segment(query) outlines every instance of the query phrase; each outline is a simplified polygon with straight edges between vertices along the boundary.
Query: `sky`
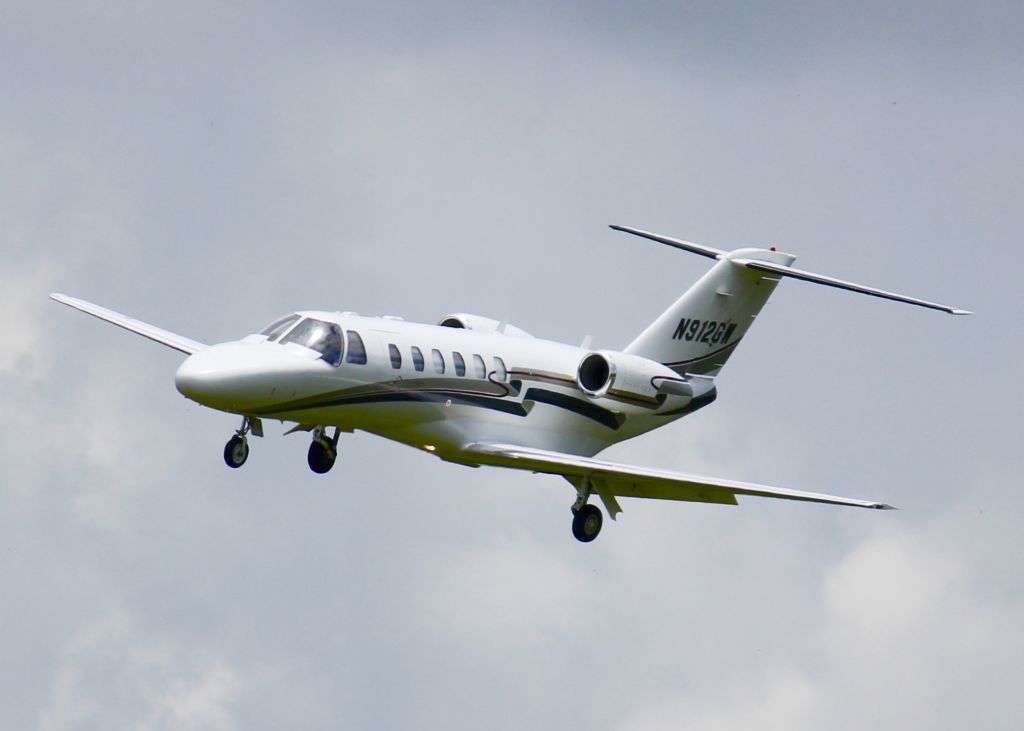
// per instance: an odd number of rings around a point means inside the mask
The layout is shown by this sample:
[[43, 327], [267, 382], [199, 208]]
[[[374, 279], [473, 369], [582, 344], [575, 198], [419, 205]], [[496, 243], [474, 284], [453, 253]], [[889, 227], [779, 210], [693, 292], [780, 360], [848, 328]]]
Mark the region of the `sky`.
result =
[[[0, 2], [0, 329], [0, 657], [0, 709], [9, 729], [554, 729], [574, 725], [601, 730], [1021, 728], [1024, 620], [1020, 286], [1015, 266], [1024, 219], [1024, 11], [1019, 3], [255, 3]], [[624, 514], [588, 546], [570, 536], [571, 490], [558, 478], [457, 466], [365, 434], [345, 435], [334, 471], [319, 477], [305, 467], [306, 438], [270, 424], [241, 470], [227, 470], [220, 455], [238, 420], [185, 401], [172, 386], [181, 355], [47, 300], [53, 290], [80, 296], [206, 343], [235, 339], [294, 309], [349, 310], [433, 322], [454, 311], [505, 319], [542, 338], [622, 348], [706, 270], [707, 261], [608, 230], [607, 223], [634, 226], [723, 248], [775, 245], [798, 256], [797, 266], [974, 310], [964, 319], [791, 281], [783, 283], [720, 377], [715, 406], [603, 453], [622, 462], [874, 499], [902, 508], [888, 513], [745, 498], [738, 507], [623, 501]]]

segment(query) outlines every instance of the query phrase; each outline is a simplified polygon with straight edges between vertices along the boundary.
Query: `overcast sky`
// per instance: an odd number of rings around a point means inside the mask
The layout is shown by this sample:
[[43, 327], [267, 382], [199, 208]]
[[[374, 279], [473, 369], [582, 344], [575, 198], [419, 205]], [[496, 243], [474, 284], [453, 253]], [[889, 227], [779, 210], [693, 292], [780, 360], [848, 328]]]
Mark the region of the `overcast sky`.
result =
[[[1024, 11], [1019, 3], [560, 3], [530, 10], [515, 4], [1, 2], [0, 7], [0, 405], [0, 714], [7, 729], [584, 728], [613, 731], [1021, 728], [1024, 627], [1020, 239], [1024, 226]], [[773, 245], [796, 254], [801, 267], [976, 310], [963, 319], [786, 281], [722, 374], [715, 406], [605, 453], [620, 461], [889, 501], [903, 510], [886, 513], [745, 498], [739, 507], [624, 501], [625, 513], [589, 546], [569, 534], [571, 490], [558, 478], [459, 467], [364, 434], [345, 436], [335, 470], [319, 477], [305, 467], [306, 438], [270, 424], [242, 470], [227, 470], [220, 455], [237, 419], [184, 401], [172, 386], [181, 355], [46, 300], [49, 291], [67, 291], [207, 343], [237, 338], [296, 308], [329, 308], [431, 321], [460, 310], [506, 319], [541, 337], [621, 348], [706, 269], [707, 261], [607, 230], [615, 222], [728, 248]]]

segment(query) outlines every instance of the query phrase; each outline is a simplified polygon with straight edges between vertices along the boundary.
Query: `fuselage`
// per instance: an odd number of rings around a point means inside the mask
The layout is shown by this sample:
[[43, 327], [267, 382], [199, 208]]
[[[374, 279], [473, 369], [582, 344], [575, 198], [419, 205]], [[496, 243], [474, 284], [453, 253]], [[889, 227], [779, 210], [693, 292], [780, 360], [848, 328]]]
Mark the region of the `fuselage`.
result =
[[633, 398], [621, 394], [587, 395], [577, 383], [577, 368], [591, 350], [530, 336], [515, 328], [495, 328], [484, 331], [338, 313], [311, 311], [297, 313], [241, 340], [209, 346], [187, 358], [176, 375], [176, 384], [181, 394], [206, 406], [249, 417], [277, 419], [307, 426], [335, 426], [344, 431], [362, 430], [456, 459], [460, 450], [472, 442], [507, 443], [590, 456], [612, 444], [654, 429], [715, 400], [713, 383], [702, 384], [692, 398], [666, 394], [655, 399]]

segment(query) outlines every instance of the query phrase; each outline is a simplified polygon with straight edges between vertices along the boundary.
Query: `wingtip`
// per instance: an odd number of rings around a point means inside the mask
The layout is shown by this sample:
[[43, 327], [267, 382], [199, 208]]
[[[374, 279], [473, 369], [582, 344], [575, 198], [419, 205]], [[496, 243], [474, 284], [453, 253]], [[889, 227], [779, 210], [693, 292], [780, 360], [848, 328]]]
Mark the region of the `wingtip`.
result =
[[974, 312], [962, 309], [957, 309], [955, 308], [950, 310], [950, 314], [957, 315], [973, 315]]
[[875, 503], [872, 507], [876, 509], [883, 510], [899, 510], [899, 508], [888, 504], [882, 503]]

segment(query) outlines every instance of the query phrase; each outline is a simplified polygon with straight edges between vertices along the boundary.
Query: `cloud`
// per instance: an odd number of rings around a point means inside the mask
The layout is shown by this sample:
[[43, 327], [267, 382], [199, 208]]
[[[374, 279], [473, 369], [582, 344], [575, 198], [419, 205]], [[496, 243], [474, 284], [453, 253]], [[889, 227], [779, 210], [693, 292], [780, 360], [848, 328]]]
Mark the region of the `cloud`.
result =
[[791, 670], [775, 674], [761, 686], [750, 688], [731, 685], [727, 693], [719, 692], [709, 697], [677, 699], [653, 704], [618, 727], [621, 731], [647, 730], [652, 731], [692, 730], [725, 731], [732, 729], [753, 727], [775, 731], [783, 731], [812, 727], [806, 725], [813, 709], [814, 691], [812, 684], [808, 679]]
[[233, 704], [242, 678], [235, 670], [191, 643], [171, 637], [142, 625], [126, 611], [119, 609], [100, 619], [82, 626], [63, 648], [50, 699], [40, 718], [39, 728], [43, 731], [84, 728], [139, 729], [205, 729], [228, 731], [235, 728]]
[[[1013, 729], [1021, 707], [1012, 697], [1024, 644], [1019, 629], [1024, 596], [1018, 580], [1006, 578], [1016, 558], [999, 548], [1003, 533], [986, 531], [966, 517], [970, 509], [956, 501], [924, 523], [880, 527], [841, 552], [816, 581], [809, 621], [802, 624], [766, 623], [766, 606], [747, 605], [747, 620], [766, 632], [779, 633], [785, 642], [727, 669], [712, 670], [714, 679], [685, 692], [656, 693], [626, 716], [618, 728], [733, 728], [750, 725], [769, 728], [818, 729], [904, 728], [919, 725], [947, 729], [973, 723], [992, 729]], [[803, 597], [777, 596], [777, 601], [787, 606]], [[780, 582], [780, 592], [792, 589]]]
[[862, 728], [866, 725], [893, 727], [917, 724], [942, 727], [974, 722], [986, 728], [1012, 728], [1015, 702], [1010, 700], [1024, 642], [1018, 630], [1024, 599], [1019, 583], [1005, 580], [1013, 556], [997, 549], [1000, 533], [990, 533], [969, 518], [971, 508], [958, 500], [927, 523], [867, 539], [856, 546], [829, 571], [821, 587], [824, 613], [820, 638], [827, 657], [817, 720], [839, 728]]
[[547, 552], [529, 534], [519, 533], [489, 545], [480, 546], [469, 552], [457, 552], [443, 559], [427, 585], [429, 592], [424, 598], [424, 615], [421, 621], [434, 633], [448, 642], [464, 645], [469, 651], [487, 656], [523, 652], [523, 643], [549, 644], [556, 635], [563, 643], [578, 625], [573, 607], [586, 602], [585, 585], [571, 565]]
[[0, 352], [0, 377], [7, 375], [23, 375], [29, 378], [38, 377], [37, 371], [42, 354], [52, 346], [52, 338], [47, 336], [45, 325], [48, 319], [43, 314], [44, 303], [40, 295], [53, 280], [55, 268], [52, 262], [46, 259], [35, 259], [19, 265], [8, 261], [3, 285], [0, 289], [0, 330], [4, 333], [6, 344]]
[[[0, 620], [0, 704], [10, 727], [279, 727], [556, 728], [1011, 728], [1022, 707], [1013, 689], [1022, 648], [1020, 387], [1013, 259], [1020, 230], [1020, 27], [1019, 10], [945, 5], [788, 8], [559, 5], [551, 8], [255, 6], [243, 13], [193, 6], [34, 5], [8, 13], [0, 32], [0, 78], [9, 92], [0, 128], [1, 275]], [[218, 454], [238, 420], [185, 403], [172, 387], [177, 354], [45, 300], [59, 288], [203, 341], [234, 338], [297, 306], [387, 312], [426, 321], [460, 310], [506, 318], [541, 336], [621, 347], [703, 272], [705, 262], [603, 230], [614, 221], [725, 246], [770, 242], [794, 250], [807, 268], [978, 309], [976, 318], [958, 320], [786, 282], [721, 377], [716, 405], [608, 453], [624, 461], [891, 501], [905, 510], [886, 514], [749, 499], [736, 508], [632, 501], [594, 544], [578, 546], [569, 535], [570, 490], [558, 479], [453, 466], [365, 435], [344, 435], [339, 465], [325, 478], [304, 470], [305, 436], [282, 437], [273, 423], [242, 470], [227, 471]]]

